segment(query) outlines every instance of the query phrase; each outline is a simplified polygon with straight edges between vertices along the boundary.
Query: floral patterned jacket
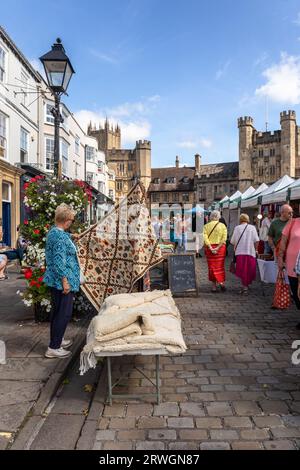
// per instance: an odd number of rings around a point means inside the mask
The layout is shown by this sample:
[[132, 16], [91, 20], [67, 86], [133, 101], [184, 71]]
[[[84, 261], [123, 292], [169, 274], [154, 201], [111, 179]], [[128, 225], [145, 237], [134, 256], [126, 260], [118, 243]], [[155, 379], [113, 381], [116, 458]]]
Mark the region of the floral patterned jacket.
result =
[[46, 243], [46, 271], [44, 277], [44, 281], [49, 287], [53, 287], [59, 290], [63, 290], [62, 282], [62, 278], [66, 277], [73, 292], [79, 291], [80, 283], [80, 270], [77, 256], [76, 247], [71, 239], [71, 235], [63, 230], [53, 226], [47, 234]]

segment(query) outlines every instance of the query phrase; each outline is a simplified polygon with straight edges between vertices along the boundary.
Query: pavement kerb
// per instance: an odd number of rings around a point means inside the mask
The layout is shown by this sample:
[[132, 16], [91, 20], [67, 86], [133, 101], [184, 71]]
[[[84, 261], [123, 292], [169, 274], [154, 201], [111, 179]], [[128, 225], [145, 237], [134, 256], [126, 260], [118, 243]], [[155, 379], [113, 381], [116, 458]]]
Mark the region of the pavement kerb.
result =
[[86, 332], [87, 325], [90, 321], [90, 317], [81, 327], [74, 341], [72, 349], [72, 355], [67, 360], [58, 360], [58, 364], [53, 373], [52, 373], [42, 389], [37, 401], [33, 405], [16, 434], [12, 443], [8, 444], [7, 450], [23, 450], [31, 435], [42, 415], [56, 393], [61, 383], [66, 377], [69, 371], [73, 366], [78, 357], [79, 353], [85, 344]]

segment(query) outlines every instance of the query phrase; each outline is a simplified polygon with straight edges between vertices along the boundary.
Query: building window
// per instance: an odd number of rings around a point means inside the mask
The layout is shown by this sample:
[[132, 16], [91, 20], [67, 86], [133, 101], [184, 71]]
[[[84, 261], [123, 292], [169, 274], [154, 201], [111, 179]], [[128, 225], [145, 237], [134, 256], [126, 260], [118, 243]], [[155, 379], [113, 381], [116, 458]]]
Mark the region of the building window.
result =
[[175, 177], [169, 177], [166, 179], [166, 183], [169, 184], [174, 184], [176, 181]]
[[117, 181], [116, 183], [116, 187], [117, 191], [122, 191], [123, 187], [123, 182], [121, 181]]
[[45, 119], [46, 123], [50, 124], [54, 124], [54, 117], [52, 113], [53, 105], [48, 103], [47, 103], [45, 108], [46, 114]]
[[270, 156], [275, 156], [275, 149], [270, 149]]
[[65, 140], [61, 140], [61, 146], [62, 164], [62, 171], [66, 176], [68, 172], [68, 149], [69, 145], [68, 144]]
[[86, 176], [87, 180], [87, 181], [91, 186], [93, 182], [93, 173], [91, 172], [87, 172]]
[[172, 193], [172, 196], [173, 202], [179, 202], [179, 193]]
[[169, 198], [168, 196], [170, 195], [167, 193], [163, 193], [163, 202], [168, 202]]
[[21, 101], [24, 106], [27, 106], [27, 100], [28, 94], [27, 96], [28, 88], [28, 77], [22, 70], [21, 75], [21, 91], [23, 92], [21, 95]]
[[123, 175], [125, 171], [125, 165], [124, 163], [120, 163], [118, 166], [118, 174]]
[[5, 158], [6, 158], [7, 154], [6, 155], [7, 149], [7, 118], [4, 114], [0, 112], [0, 157]]
[[258, 172], [259, 176], [263, 176], [263, 167], [261, 166], [260, 165], [259, 170]]
[[112, 181], [114, 180], [114, 175], [111, 173], [109, 173], [109, 180], [113, 180]]
[[2, 184], [2, 201], [9, 202], [11, 202], [11, 184], [3, 181]]
[[232, 194], [237, 191], [237, 184], [230, 184], [230, 193]]
[[128, 171], [133, 171], [133, 164], [132, 163], [128, 163]]
[[189, 178], [185, 176], [185, 177], [182, 178], [182, 182], [185, 183], [189, 183]]
[[99, 160], [98, 161], [98, 173], [103, 173], [104, 171], [104, 162]]
[[52, 137], [46, 137], [45, 141], [46, 143], [46, 170], [53, 171], [54, 165], [54, 138]]
[[20, 162], [23, 163], [27, 163], [28, 161], [28, 139], [29, 133], [25, 129], [21, 127], [20, 132]]
[[87, 161], [89, 161], [93, 162], [95, 159], [95, 150], [94, 148], [90, 146], [86, 146], [86, 157]]
[[104, 194], [105, 186], [104, 182], [98, 182], [98, 191]]
[[77, 136], [75, 136], [75, 154], [79, 155], [80, 151], [80, 138]]
[[80, 164], [74, 160], [73, 161], [75, 169], [75, 178], [77, 179], [79, 175], [79, 170], [78, 172], [80, 165]]
[[189, 193], [183, 193], [182, 196], [182, 201], [185, 202], [189, 202]]
[[263, 149], [260, 149], [259, 152], [259, 157], [262, 157], [264, 153]]
[[159, 193], [152, 193], [152, 202], [158, 202], [160, 201], [160, 197]]
[[204, 200], [202, 199], [206, 199], [206, 187], [198, 187], [198, 193], [199, 201]]
[[109, 197], [110, 199], [114, 199], [114, 190], [110, 189], [109, 190]]
[[154, 178], [153, 180], [153, 184], [160, 184], [160, 179], [158, 178]]
[[3, 48], [0, 45], [0, 82], [4, 83], [5, 79], [5, 68], [6, 54]]
[[275, 174], [275, 167], [276, 166], [272, 165], [270, 167], [270, 175], [274, 176]]

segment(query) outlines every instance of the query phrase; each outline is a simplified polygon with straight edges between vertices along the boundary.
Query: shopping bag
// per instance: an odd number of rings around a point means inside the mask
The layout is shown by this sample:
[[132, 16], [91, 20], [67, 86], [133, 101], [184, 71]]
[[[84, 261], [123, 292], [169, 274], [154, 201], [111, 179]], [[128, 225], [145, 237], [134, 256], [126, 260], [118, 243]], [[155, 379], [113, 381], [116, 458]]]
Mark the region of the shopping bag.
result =
[[289, 286], [286, 282], [284, 276], [283, 270], [279, 270], [278, 273], [276, 282], [275, 286], [275, 290], [274, 294], [272, 307], [274, 308], [281, 309], [287, 309], [290, 305], [291, 301], [290, 294], [290, 290]]

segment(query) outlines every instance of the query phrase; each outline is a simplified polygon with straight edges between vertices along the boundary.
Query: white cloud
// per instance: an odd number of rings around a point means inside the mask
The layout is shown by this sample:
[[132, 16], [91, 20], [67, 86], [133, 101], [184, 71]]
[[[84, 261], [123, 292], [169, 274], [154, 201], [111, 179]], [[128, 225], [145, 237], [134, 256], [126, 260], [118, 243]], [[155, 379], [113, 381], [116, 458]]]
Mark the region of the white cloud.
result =
[[210, 148], [212, 145], [212, 141], [206, 138], [201, 138], [198, 140], [192, 140], [182, 141], [177, 143], [178, 147], [183, 148], [189, 149], [193, 149], [199, 147]]
[[199, 142], [200, 146], [207, 148], [210, 148], [212, 145], [212, 141], [208, 139], [204, 138], [201, 138]]
[[161, 99], [159, 95], [154, 95], [143, 100], [145, 101], [139, 101], [131, 103], [129, 102], [124, 103], [116, 107], [105, 110], [106, 115], [111, 115], [117, 118], [120, 117], [126, 117], [140, 115], [145, 115], [150, 113], [154, 109], [155, 109], [157, 104]]
[[116, 64], [120, 61], [118, 59], [110, 55], [106, 54], [103, 53], [94, 49], [90, 49], [90, 54], [102, 61], [112, 64]]
[[231, 62], [229, 59], [226, 63], [221, 66], [219, 70], [218, 69], [215, 76], [216, 80], [218, 80], [223, 76], [225, 75]]
[[[125, 121], [119, 120], [112, 116], [108, 116], [109, 121], [112, 125], [116, 125], [118, 123], [121, 129], [122, 147], [126, 147], [126, 145], [130, 145], [135, 144], [136, 141], [142, 139], [147, 139], [150, 137], [151, 127], [150, 123], [145, 120], [138, 119], [131, 121]], [[90, 122], [98, 128], [99, 128], [99, 124], [103, 127], [106, 116], [102, 111], [97, 112], [86, 110], [81, 110], [73, 114], [83, 128], [86, 132], [87, 127]]]
[[299, 27], [300, 25], [300, 13], [299, 11], [296, 18], [297, 19], [292, 22], [298, 25]]
[[196, 148], [197, 146], [197, 142], [195, 141], [183, 141], [178, 143], [178, 147], [190, 149], [192, 148]]
[[255, 95], [259, 97], [267, 97], [274, 102], [295, 105], [300, 103], [300, 56], [289, 56], [285, 53], [281, 53], [281, 58], [279, 63], [275, 64], [264, 70], [263, 75], [267, 80], [265, 84], [255, 90]]
[[161, 98], [158, 94], [148, 97], [144, 97], [141, 101], [133, 102], [127, 102], [111, 108], [103, 109], [92, 111], [83, 109], [73, 114], [85, 131], [90, 122], [98, 128], [99, 128], [99, 124], [103, 127], [106, 116], [112, 125], [119, 124], [121, 131], [122, 147], [129, 145], [135, 144], [136, 140], [147, 139], [150, 137], [151, 129], [151, 125], [149, 121], [148, 116], [156, 107]]
[[253, 66], [253, 67], [257, 67], [265, 64], [269, 56], [267, 52], [264, 52], [254, 61]]

